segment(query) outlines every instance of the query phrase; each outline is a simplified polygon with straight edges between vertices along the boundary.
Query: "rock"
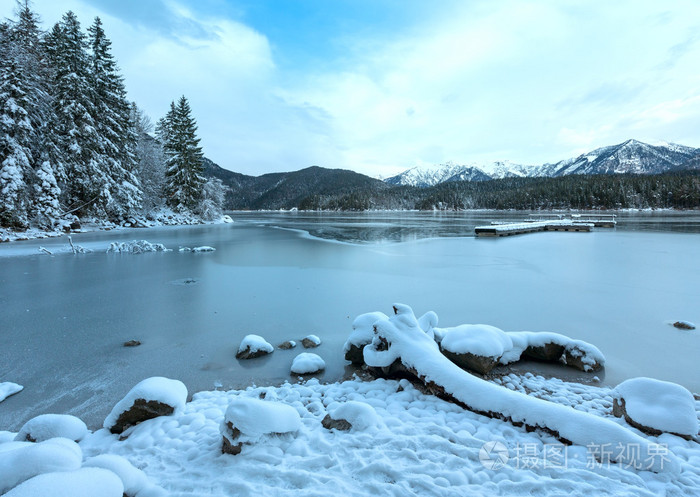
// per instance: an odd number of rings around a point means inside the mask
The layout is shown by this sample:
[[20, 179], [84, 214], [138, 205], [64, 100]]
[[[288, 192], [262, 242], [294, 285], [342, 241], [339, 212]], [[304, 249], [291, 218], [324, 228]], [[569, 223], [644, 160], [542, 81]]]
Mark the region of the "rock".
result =
[[151, 377], [143, 380], [133, 387], [113, 408], [103, 423], [103, 427], [116, 434], [120, 434], [132, 426], [155, 417], [172, 414], [175, 410], [184, 408], [188, 396], [187, 388], [181, 381], [162, 377]]
[[310, 353], [301, 353], [295, 357], [291, 366], [291, 374], [314, 374], [324, 370], [326, 366], [325, 362], [321, 357], [316, 354]]
[[695, 329], [696, 328], [694, 324], [687, 321], [677, 321], [673, 323], [673, 326], [678, 329], [691, 330]]
[[114, 425], [110, 428], [110, 432], [114, 434], [120, 434], [129, 428], [149, 419], [161, 416], [171, 415], [174, 411], [174, 407], [159, 401], [147, 401], [144, 399], [140, 398], [134, 400], [132, 407], [120, 414]]
[[24, 424], [14, 439], [16, 441], [41, 442], [54, 438], [59, 437], [79, 442], [87, 436], [88, 430], [84, 422], [75, 416], [60, 414], [43, 414], [31, 419]]
[[663, 433], [670, 433], [685, 439], [689, 440], [698, 435], [699, 426], [695, 406], [695, 400], [692, 394], [683, 387], [674, 383], [644, 377], [629, 379], [618, 385], [613, 391], [613, 415], [624, 418], [630, 425], [650, 435], [657, 436]]
[[364, 364], [363, 350], [366, 344], [359, 346], [352, 344], [350, 344], [348, 349], [345, 353], [345, 360], [349, 361], [356, 365], [360, 365]]
[[72, 221], [69, 226], [70, 230], [75, 231], [79, 230], [81, 229], [81, 225], [79, 221], [75, 220], [77, 221]]
[[313, 348], [318, 347], [321, 343], [321, 341], [319, 337], [315, 335], [308, 335], [308, 336], [302, 339], [301, 342], [304, 348]]
[[233, 426], [232, 422], [227, 421], [222, 429], [222, 437], [223, 441], [222, 446], [222, 453], [225, 454], [238, 455], [242, 450], [243, 442], [235, 442], [240, 438], [241, 432]]
[[294, 341], [290, 341], [288, 340], [278, 345], [278, 348], [284, 350], [292, 349], [292, 348], [296, 347], [296, 342]]
[[333, 419], [329, 413], [322, 419], [322, 426], [329, 430], [334, 429], [342, 431], [346, 431], [351, 429], [352, 427], [351, 423], [344, 419]]
[[585, 372], [597, 371], [602, 369], [603, 365], [593, 358], [586, 354], [586, 352], [577, 346], [572, 346], [570, 347], [566, 347], [563, 355], [562, 362], [567, 365]]
[[565, 346], [554, 343], [548, 343], [543, 346], [528, 346], [525, 350], [522, 355], [528, 358], [539, 361], [558, 362], [564, 352]]
[[499, 357], [490, 357], [480, 356], [467, 352], [458, 354], [443, 349], [442, 352], [448, 359], [463, 369], [473, 371], [483, 375], [491, 371], [498, 363]]
[[274, 347], [263, 338], [257, 335], [251, 334], [244, 337], [244, 338], [239, 346], [236, 356], [237, 359], [244, 360], [260, 357], [271, 353], [274, 351]]
[[135, 347], [141, 345], [141, 342], [138, 340], [132, 340], [134, 339], [124, 342], [123, 345], [125, 347]]

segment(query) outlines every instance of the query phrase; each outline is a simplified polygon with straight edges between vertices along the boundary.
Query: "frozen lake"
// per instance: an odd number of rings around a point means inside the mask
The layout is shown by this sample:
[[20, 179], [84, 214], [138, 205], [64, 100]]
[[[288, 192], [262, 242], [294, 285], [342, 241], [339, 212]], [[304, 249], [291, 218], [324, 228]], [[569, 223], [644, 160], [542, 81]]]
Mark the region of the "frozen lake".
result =
[[[669, 325], [677, 319], [700, 323], [700, 216], [696, 214], [627, 214], [620, 217], [617, 230], [599, 229], [591, 233], [540, 233], [500, 239], [475, 239], [472, 228], [495, 219], [523, 219], [523, 213], [378, 213], [360, 214], [236, 213], [234, 224], [74, 234], [74, 242], [95, 251], [86, 255], [68, 255], [66, 238], [0, 244], [0, 380], [23, 384], [26, 390], [0, 403], [0, 430], [15, 430], [30, 417], [47, 412], [76, 414], [95, 429], [129, 388], [145, 377], [159, 375], [183, 380], [191, 391], [293, 381], [288, 370], [295, 355], [304, 349], [278, 350], [266, 358], [238, 362], [234, 356], [241, 338], [252, 332], [275, 344], [314, 333], [324, 341], [316, 351], [329, 365], [321, 381], [336, 381], [348, 371], [341, 350], [355, 315], [379, 309], [388, 313], [393, 302], [409, 303], [417, 314], [436, 310], [442, 327], [466, 323], [488, 323], [506, 330], [554, 331], [595, 343], [608, 358], [604, 382], [613, 385], [628, 377], [648, 376], [677, 382], [699, 393], [700, 331], [680, 331]], [[174, 252], [133, 255], [104, 253], [111, 242], [135, 239], [163, 243]], [[179, 253], [177, 248], [204, 245], [216, 247], [213, 253]], [[578, 377], [564, 368], [550, 367], [548, 373]], [[123, 341], [140, 339], [141, 347], [123, 348]], [[55, 253], [53, 257], [38, 252], [40, 245]]]

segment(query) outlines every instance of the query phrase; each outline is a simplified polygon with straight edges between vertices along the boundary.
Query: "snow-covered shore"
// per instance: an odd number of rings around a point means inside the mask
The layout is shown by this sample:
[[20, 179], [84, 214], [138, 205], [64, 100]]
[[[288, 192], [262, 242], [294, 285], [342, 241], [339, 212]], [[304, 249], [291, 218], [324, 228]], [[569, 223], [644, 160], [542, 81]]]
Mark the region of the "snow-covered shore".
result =
[[232, 219], [227, 214], [216, 220], [204, 220], [195, 215], [178, 213], [168, 209], [162, 209], [146, 217], [135, 218], [130, 222], [118, 224], [91, 219], [76, 221], [71, 229], [70, 222], [66, 222], [64, 226], [58, 226], [53, 230], [46, 230], [35, 227], [31, 227], [23, 231], [18, 231], [0, 227], [0, 243], [6, 242], [53, 238], [69, 235], [73, 233], [86, 233], [100, 231], [109, 231], [127, 228], [147, 228], [167, 226], [177, 226], [230, 223]]
[[[564, 446], [554, 438], [539, 431], [530, 433], [505, 421], [484, 417], [417, 390], [410, 382], [378, 379], [369, 382], [358, 379], [324, 385], [313, 379], [303, 384], [285, 384], [279, 387], [252, 387], [238, 391], [211, 391], [195, 393], [192, 400], [172, 415], [155, 418], [137, 425], [125, 441], [103, 429], [89, 435], [79, 443], [84, 460], [100, 455], [120, 455], [146, 474], [150, 485], [160, 486], [171, 496], [213, 495], [304, 496], [339, 494], [350, 496], [385, 495], [614, 495], [619, 496], [696, 495], [700, 486], [700, 445], [669, 435], [649, 438], [667, 447], [680, 464], [680, 475], [635, 470], [595, 460], [596, 447]], [[234, 399], [262, 397], [291, 406], [301, 417], [301, 427], [295, 434], [271, 435], [254, 445], [244, 446], [240, 455], [222, 454], [220, 427], [227, 407]], [[614, 393], [610, 388], [567, 383], [535, 376], [513, 374], [495, 381], [506, 388], [569, 406], [623, 424], [610, 413]], [[327, 413], [349, 402], [363, 403], [373, 415], [364, 426], [346, 431], [324, 429], [321, 422]], [[10, 434], [4, 433], [0, 440], [7, 440]]]

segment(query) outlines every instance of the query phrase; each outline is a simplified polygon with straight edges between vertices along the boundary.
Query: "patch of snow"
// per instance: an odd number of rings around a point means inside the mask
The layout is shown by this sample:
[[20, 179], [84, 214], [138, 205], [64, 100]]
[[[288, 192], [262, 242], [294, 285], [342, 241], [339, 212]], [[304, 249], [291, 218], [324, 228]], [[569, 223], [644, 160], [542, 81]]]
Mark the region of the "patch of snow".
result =
[[26, 422], [19, 431], [15, 439], [17, 441], [27, 441], [31, 437], [31, 441], [40, 442], [58, 437], [66, 438], [78, 442], [84, 439], [88, 432], [87, 427], [83, 421], [75, 416], [59, 414], [44, 414], [35, 417]]
[[254, 353], [261, 350], [270, 353], [274, 351], [274, 347], [269, 343], [262, 337], [258, 335], [253, 334], [249, 334], [244, 337], [239, 346], [238, 351], [239, 353], [243, 352], [250, 347], [250, 352]]
[[221, 218], [221, 222], [224, 223], [232, 223], [234, 222], [232, 218], [228, 215], [223, 215]]
[[121, 456], [110, 454], [103, 454], [88, 459], [83, 463], [83, 467], [91, 467], [102, 468], [111, 471], [119, 477], [123, 485], [123, 491], [126, 495], [140, 497], [162, 495], [166, 495], [165, 491], [161, 488], [156, 486], [151, 482], [143, 471], [135, 467], [125, 458]]
[[479, 356], [497, 358], [501, 357], [505, 351], [512, 349], [513, 343], [508, 334], [493, 326], [478, 324], [472, 325], [463, 325], [449, 329], [449, 332], [445, 333], [441, 343], [442, 348], [453, 353], [458, 354], [470, 353]]
[[6, 494], [5, 497], [35, 497], [39, 496], [62, 497], [122, 497], [124, 493], [123, 485], [119, 477], [112, 472], [101, 468], [82, 468], [76, 471], [52, 473], [43, 474], [26, 481]]
[[695, 401], [691, 392], [678, 384], [654, 379], [641, 377], [627, 380], [618, 385], [614, 390], [615, 398], [624, 399], [626, 412], [632, 420], [644, 426], [664, 432], [693, 436], [699, 435], [698, 417], [695, 407]]
[[124, 398], [117, 403], [112, 410], [103, 423], [103, 427], [109, 429], [116, 423], [120, 415], [131, 407], [136, 399], [143, 399], [147, 401], [157, 401], [171, 406], [176, 409], [182, 409], [186, 402], [188, 392], [186, 387], [181, 381], [160, 377], [150, 377], [140, 382], [131, 389]]
[[0, 402], [6, 399], [6, 398], [19, 392], [25, 387], [16, 383], [10, 382], [0, 382]]
[[309, 374], [316, 373], [325, 369], [326, 365], [324, 360], [316, 354], [312, 353], [301, 353], [294, 358], [291, 368], [291, 372], [295, 374]]
[[[40, 443], [12, 442], [0, 445], [1, 449], [0, 454], [0, 494], [8, 491], [22, 482], [41, 474], [59, 471], [73, 471], [80, 468], [82, 460], [82, 452], [79, 446], [73, 441], [62, 438], [54, 438]], [[49, 495], [37, 493], [31, 495]]]
[[205, 252], [212, 252], [216, 250], [215, 248], [208, 246], [201, 246], [197, 247], [192, 248], [192, 252], [198, 253]]
[[148, 252], [167, 252], [172, 250], [166, 248], [163, 244], [157, 243], [151, 243], [145, 240], [135, 240], [128, 242], [112, 242], [107, 251], [108, 253], [112, 252], [119, 253], [129, 253], [136, 254]]

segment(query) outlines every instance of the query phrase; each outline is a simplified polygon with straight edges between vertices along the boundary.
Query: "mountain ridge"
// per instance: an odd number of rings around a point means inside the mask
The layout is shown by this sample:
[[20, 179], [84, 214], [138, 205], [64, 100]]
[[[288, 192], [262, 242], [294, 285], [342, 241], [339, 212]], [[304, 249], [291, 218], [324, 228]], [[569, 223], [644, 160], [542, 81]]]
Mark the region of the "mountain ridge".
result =
[[[460, 180], [483, 181], [513, 177], [556, 177], [573, 174], [656, 174], [691, 168], [700, 160], [695, 158], [700, 156], [700, 149], [673, 143], [651, 145], [634, 139], [630, 139], [620, 144], [598, 148], [579, 156], [552, 163], [547, 163], [540, 165], [526, 165], [514, 163], [510, 161], [499, 161], [488, 164], [457, 165], [451, 162], [434, 167], [414, 167], [384, 180], [388, 184], [427, 187], [447, 182]], [[460, 178], [461, 173], [465, 178]]]

